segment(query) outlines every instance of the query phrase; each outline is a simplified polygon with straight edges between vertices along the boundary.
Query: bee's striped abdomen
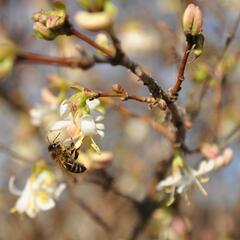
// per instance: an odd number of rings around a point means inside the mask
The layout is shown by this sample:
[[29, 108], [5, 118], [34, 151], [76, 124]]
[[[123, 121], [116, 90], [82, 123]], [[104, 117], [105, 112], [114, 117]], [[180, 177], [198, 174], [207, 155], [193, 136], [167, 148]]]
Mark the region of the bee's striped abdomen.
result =
[[65, 162], [63, 164], [65, 168], [69, 171], [73, 173], [81, 173], [85, 171], [86, 169], [86, 168], [83, 164], [79, 163]]

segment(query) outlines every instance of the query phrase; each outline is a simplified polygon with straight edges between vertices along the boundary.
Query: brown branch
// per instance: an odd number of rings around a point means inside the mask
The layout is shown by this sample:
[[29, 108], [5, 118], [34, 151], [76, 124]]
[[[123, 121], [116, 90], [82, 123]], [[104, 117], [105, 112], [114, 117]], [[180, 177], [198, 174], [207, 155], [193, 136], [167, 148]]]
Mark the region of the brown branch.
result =
[[[112, 40], [116, 50], [116, 54], [114, 58], [110, 58], [108, 61], [114, 66], [119, 65], [124, 67], [128, 69], [142, 81], [144, 85], [146, 85], [153, 98], [157, 99], [161, 98], [165, 101], [170, 112], [172, 117], [171, 120], [176, 129], [176, 134], [174, 142], [178, 144], [182, 145], [185, 135], [185, 129], [184, 122], [175, 103], [174, 104], [172, 100], [170, 95], [161, 88], [156, 81], [156, 80], [149, 75], [142, 69], [140, 65], [131, 60], [123, 51], [121, 47], [121, 43], [115, 35], [113, 31], [114, 30], [110, 30], [109, 34]], [[182, 68], [180, 65], [180, 73], [182, 72], [184, 74], [185, 67], [187, 60], [190, 51], [186, 51], [182, 61]], [[191, 50], [191, 47], [187, 45], [187, 49]], [[184, 64], [185, 61], [185, 66]]]
[[155, 98], [151, 97], [140, 96], [130, 95], [125, 90], [122, 92], [115, 93], [113, 92], [101, 92], [90, 90], [85, 88], [84, 91], [85, 91], [89, 94], [91, 94], [91, 99], [102, 98], [119, 98], [123, 101], [130, 100], [132, 100], [140, 102], [149, 104], [150, 107], [154, 106], [158, 104], [158, 102]]
[[177, 76], [176, 81], [173, 87], [171, 87], [169, 93], [171, 98], [176, 99], [178, 95], [178, 93], [181, 89], [182, 82], [184, 81], [184, 74], [187, 62], [190, 52], [192, 48], [192, 46], [188, 41], [187, 43], [184, 54], [181, 61], [178, 72]]
[[164, 91], [151, 76], [146, 73], [140, 66], [140, 65], [129, 59], [122, 49], [120, 40], [117, 38], [115, 34], [113, 29], [110, 29], [108, 33], [111, 38], [116, 51], [114, 58], [109, 59], [109, 62], [114, 66], [119, 65], [124, 67], [128, 69], [142, 81], [144, 85], [148, 87], [149, 91], [154, 98], [162, 98], [166, 101], [168, 101], [168, 97], [166, 93]]
[[71, 27], [70, 30], [70, 34], [71, 34], [84, 41], [85, 42], [86, 42], [90, 45], [106, 54], [106, 55], [110, 57], [113, 56], [113, 52], [109, 49], [100, 45], [93, 40], [88, 37], [75, 29], [76, 28]]
[[147, 104], [153, 105], [157, 104], [157, 102], [155, 98], [149, 97], [138, 96], [130, 95], [123, 93], [109, 93], [105, 92], [105, 93], [98, 92], [93, 98], [99, 98], [97, 97], [103, 98], [101, 97], [105, 97], [122, 98], [120, 99], [124, 101], [129, 100], [134, 100], [140, 102], [149, 103]]
[[22, 52], [24, 51], [20, 52], [17, 55], [16, 61], [20, 62], [25, 61], [32, 63], [38, 63], [52, 65], [57, 65], [64, 66], [68, 67], [75, 68], [87, 69], [93, 66], [95, 63], [94, 59], [86, 58], [75, 58], [57, 57], [53, 57], [45, 55], [36, 54], [28, 52]]
[[[30, 53], [20, 52], [17, 57], [17, 61], [27, 61], [35, 63], [39, 63], [55, 65], [66, 66], [74, 68], [76, 67], [84, 69], [87, 69], [91, 67], [96, 63], [109, 63], [113, 66], [119, 65], [124, 67], [128, 69], [140, 79], [147, 87], [153, 98], [155, 98], [157, 102], [159, 99], [163, 99], [166, 103], [171, 113], [172, 117], [172, 122], [176, 129], [176, 133], [175, 142], [181, 145], [185, 135], [185, 129], [183, 120], [176, 105], [172, 101], [169, 97], [169, 94], [164, 91], [158, 84], [154, 78], [149, 75], [142, 69], [140, 65], [129, 59], [126, 55], [122, 50], [120, 42], [115, 36], [112, 31], [110, 35], [116, 49], [116, 53], [114, 57], [104, 58], [95, 57], [91, 59], [86, 58], [70, 58], [56, 57], [52, 57]], [[110, 55], [110, 51], [108, 53], [92, 40], [72, 28], [71, 30], [72, 34], [87, 42], [96, 48], [100, 50], [105, 51], [106, 54]]]

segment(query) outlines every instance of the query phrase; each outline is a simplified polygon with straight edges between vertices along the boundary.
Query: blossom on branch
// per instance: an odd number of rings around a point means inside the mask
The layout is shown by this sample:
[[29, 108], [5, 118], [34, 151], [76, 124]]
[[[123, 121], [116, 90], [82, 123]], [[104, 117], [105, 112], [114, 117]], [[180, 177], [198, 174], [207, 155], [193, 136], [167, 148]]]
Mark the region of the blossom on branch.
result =
[[57, 36], [62, 35], [69, 35], [70, 24], [69, 24], [65, 6], [63, 3], [59, 2], [55, 2], [54, 4], [55, 8], [54, 10], [44, 11], [42, 10], [36, 13], [32, 17], [35, 23], [34, 23], [33, 27], [35, 34], [39, 39], [49, 40], [54, 40]]
[[104, 124], [100, 122], [104, 119], [103, 114], [100, 107], [100, 101], [97, 99], [90, 100], [86, 98], [83, 94], [75, 94], [71, 99], [62, 102], [59, 108], [59, 113], [61, 119], [54, 122], [50, 129], [50, 132], [54, 132], [61, 133], [61, 135], [65, 136], [63, 142], [68, 143], [66, 142], [75, 141], [75, 148], [79, 148], [81, 146], [84, 139], [89, 140], [88, 143], [89, 147], [92, 147], [96, 152], [100, 152], [98, 147], [94, 140], [95, 137], [100, 136], [101, 138], [104, 137]]
[[58, 101], [57, 97], [52, 94], [47, 88], [44, 88], [41, 93], [42, 95], [43, 103], [38, 105], [30, 110], [30, 114], [32, 123], [33, 125], [38, 126], [48, 125], [52, 120], [53, 119], [55, 119], [57, 111], [58, 105]]
[[67, 186], [63, 183], [58, 185], [56, 177], [53, 172], [48, 169], [44, 163], [39, 162], [34, 169], [32, 175], [28, 178], [25, 186], [23, 190], [17, 189], [14, 184], [15, 177], [11, 177], [9, 181], [9, 191], [13, 194], [19, 196], [19, 197], [15, 205], [11, 210], [12, 213], [17, 212], [20, 214], [26, 213], [25, 214], [32, 218], [36, 217], [41, 211], [47, 211], [55, 207], [56, 203], [55, 202], [60, 196], [63, 191]]
[[218, 170], [228, 165], [231, 161], [233, 156], [233, 152], [231, 148], [227, 148], [221, 153], [223, 154], [219, 154], [214, 158], [205, 160], [200, 163], [197, 169], [190, 168], [185, 164], [183, 159], [178, 155], [173, 161], [173, 168], [172, 166], [173, 173], [169, 176], [158, 183], [157, 188], [158, 191], [164, 191], [171, 194], [170, 199], [167, 205], [171, 205], [174, 201], [176, 192], [178, 194], [186, 194], [189, 189], [195, 184], [203, 194], [207, 196], [207, 193], [203, 187], [201, 183], [205, 183], [208, 179], [204, 178], [208, 173]]

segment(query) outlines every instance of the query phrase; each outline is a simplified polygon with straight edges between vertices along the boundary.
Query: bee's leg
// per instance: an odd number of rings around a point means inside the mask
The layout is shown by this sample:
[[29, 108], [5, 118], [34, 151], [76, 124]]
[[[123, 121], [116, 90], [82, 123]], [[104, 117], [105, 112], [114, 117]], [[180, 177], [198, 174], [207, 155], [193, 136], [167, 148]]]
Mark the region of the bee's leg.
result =
[[76, 161], [79, 155], [80, 147], [74, 150], [74, 160]]
[[67, 151], [70, 151], [70, 155], [72, 155], [74, 152], [75, 151], [74, 146], [74, 142], [71, 142], [71, 145], [67, 147]]

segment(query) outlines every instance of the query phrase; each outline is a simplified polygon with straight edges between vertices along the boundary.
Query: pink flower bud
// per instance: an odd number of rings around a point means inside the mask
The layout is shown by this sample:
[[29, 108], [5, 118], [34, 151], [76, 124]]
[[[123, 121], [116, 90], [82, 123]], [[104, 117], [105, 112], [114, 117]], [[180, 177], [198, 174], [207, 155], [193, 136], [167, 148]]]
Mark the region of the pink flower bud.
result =
[[117, 93], [124, 93], [125, 91], [123, 87], [119, 84], [113, 84], [112, 86], [112, 90]]
[[183, 16], [183, 30], [185, 34], [185, 35], [190, 34], [194, 36], [199, 34], [203, 31], [202, 30], [203, 19], [201, 11], [199, 7], [193, 4], [189, 4], [186, 9]]

